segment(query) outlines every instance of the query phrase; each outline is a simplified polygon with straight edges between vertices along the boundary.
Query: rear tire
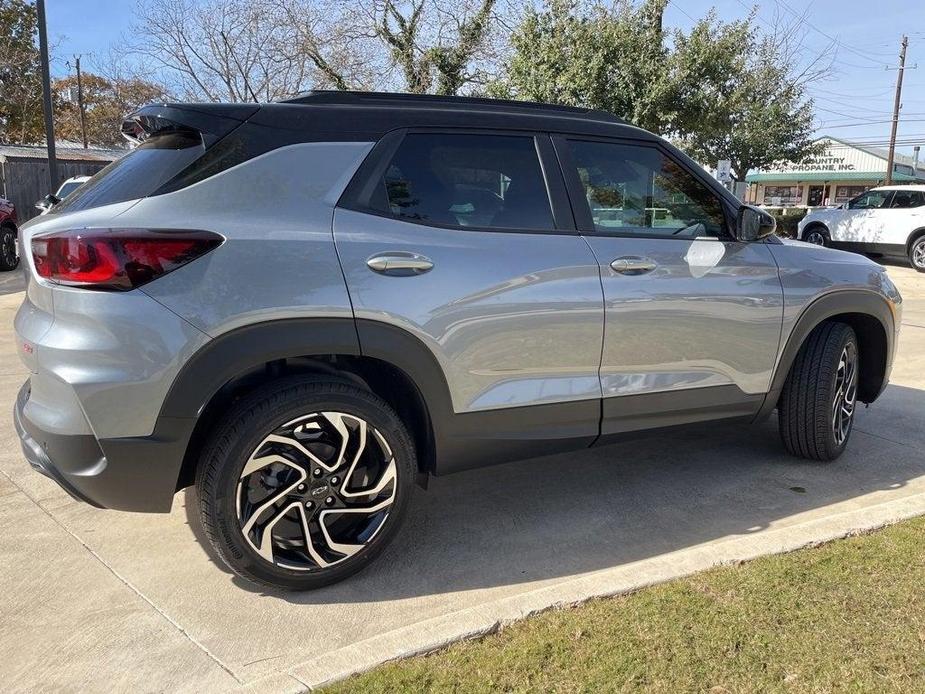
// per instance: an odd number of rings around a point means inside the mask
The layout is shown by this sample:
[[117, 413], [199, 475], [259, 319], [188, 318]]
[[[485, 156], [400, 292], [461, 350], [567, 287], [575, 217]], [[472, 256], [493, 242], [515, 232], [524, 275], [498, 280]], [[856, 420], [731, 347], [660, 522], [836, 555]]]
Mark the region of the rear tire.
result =
[[786, 379], [778, 404], [778, 420], [780, 434], [789, 453], [796, 456], [819, 461], [832, 461], [842, 454], [850, 436], [856, 405], [858, 373], [860, 357], [856, 335], [850, 326], [837, 322], [827, 322], [817, 327], [809, 336], [801, 347]]
[[236, 574], [258, 584], [288, 590], [309, 590], [340, 581], [365, 567], [387, 546], [405, 516], [417, 467], [412, 439], [394, 411], [377, 396], [350, 383], [301, 377], [278, 380], [244, 398], [228, 412], [203, 449], [196, 477], [200, 516], [207, 538], [223, 562]]
[[909, 260], [913, 268], [919, 272], [925, 272], [925, 235], [922, 235], [913, 242], [909, 250]]
[[17, 232], [15, 228], [8, 226], [4, 226], [0, 228], [0, 271], [13, 271], [19, 264], [19, 256], [17, 250]]

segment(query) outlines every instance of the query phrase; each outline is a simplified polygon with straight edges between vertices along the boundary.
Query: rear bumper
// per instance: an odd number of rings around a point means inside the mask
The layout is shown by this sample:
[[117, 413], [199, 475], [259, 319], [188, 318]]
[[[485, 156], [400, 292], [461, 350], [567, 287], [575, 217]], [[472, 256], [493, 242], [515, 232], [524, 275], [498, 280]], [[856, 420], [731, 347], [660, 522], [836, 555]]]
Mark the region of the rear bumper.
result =
[[28, 380], [19, 392], [13, 411], [14, 424], [26, 459], [35, 470], [54, 480], [72, 497], [96, 507], [139, 512], [169, 512], [171, 507], [186, 446], [195, 423], [192, 419], [160, 418], [152, 436], [97, 440], [92, 434], [67, 435], [48, 432], [31, 422], [24, 411], [32, 389]]

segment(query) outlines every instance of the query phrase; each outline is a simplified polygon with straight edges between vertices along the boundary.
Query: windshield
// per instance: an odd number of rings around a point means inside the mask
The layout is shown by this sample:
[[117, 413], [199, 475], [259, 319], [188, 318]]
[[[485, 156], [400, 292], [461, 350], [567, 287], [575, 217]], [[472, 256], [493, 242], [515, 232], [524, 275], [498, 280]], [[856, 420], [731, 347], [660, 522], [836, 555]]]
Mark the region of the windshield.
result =
[[81, 185], [81, 182], [77, 181], [67, 181], [61, 185], [59, 189], [56, 194], [57, 197], [62, 200], [66, 197]]
[[53, 212], [76, 211], [146, 197], [152, 193], [204, 153], [205, 147], [200, 133], [189, 130], [175, 130], [155, 135], [127, 154], [104, 168], [54, 208]]

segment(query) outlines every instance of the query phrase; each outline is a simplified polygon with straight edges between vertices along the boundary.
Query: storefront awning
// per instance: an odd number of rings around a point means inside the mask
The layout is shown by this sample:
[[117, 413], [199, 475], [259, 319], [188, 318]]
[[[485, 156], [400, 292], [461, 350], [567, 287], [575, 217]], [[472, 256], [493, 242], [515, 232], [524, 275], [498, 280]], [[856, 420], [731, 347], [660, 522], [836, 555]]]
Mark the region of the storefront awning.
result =
[[[874, 172], [857, 172], [853, 171], [839, 172], [830, 172], [803, 172], [785, 173], [779, 172], [757, 173], [747, 175], [745, 180], [749, 183], [788, 183], [792, 184], [801, 182], [820, 181], [835, 183], [846, 181], [883, 181], [886, 173], [882, 171]], [[895, 172], [892, 177], [894, 182], [914, 182], [918, 179], [911, 175]]]

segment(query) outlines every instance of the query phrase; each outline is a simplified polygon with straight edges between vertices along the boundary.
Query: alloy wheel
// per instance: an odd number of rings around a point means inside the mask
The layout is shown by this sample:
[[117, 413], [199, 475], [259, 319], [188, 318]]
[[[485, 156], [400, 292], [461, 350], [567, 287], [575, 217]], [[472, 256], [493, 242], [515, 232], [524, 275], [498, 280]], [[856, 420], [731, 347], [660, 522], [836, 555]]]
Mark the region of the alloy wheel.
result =
[[912, 250], [912, 262], [915, 267], [919, 269], [925, 269], [925, 237], [921, 240], [917, 241]]
[[813, 230], [808, 233], [805, 238], [805, 241], [812, 244], [821, 246], [825, 246], [826, 242], [825, 235], [819, 231]]
[[14, 268], [18, 262], [16, 243], [16, 237], [14, 232], [4, 230], [0, 239], [0, 254], [2, 257], [4, 267], [10, 268]]
[[840, 356], [835, 378], [835, 393], [832, 405], [832, 427], [836, 445], [841, 446], [848, 437], [856, 404], [857, 386], [857, 351], [853, 342], [848, 342], [844, 347]]
[[249, 546], [266, 561], [285, 569], [307, 571], [323, 569], [347, 560], [365, 548], [383, 527], [396, 496], [396, 461], [383, 435], [362, 418], [340, 412], [319, 412], [306, 415], [286, 423], [265, 437], [257, 446], [244, 464], [237, 483], [235, 502], [240, 529]]

